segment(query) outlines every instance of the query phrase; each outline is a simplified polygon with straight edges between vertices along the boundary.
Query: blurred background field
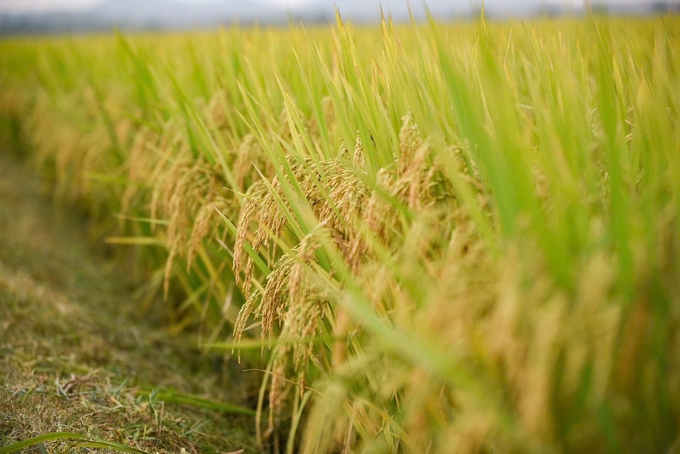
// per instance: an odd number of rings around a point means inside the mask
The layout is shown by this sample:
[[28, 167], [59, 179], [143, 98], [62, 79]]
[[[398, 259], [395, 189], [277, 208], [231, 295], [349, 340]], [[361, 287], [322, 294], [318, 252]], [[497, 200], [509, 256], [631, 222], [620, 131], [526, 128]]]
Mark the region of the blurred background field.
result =
[[[482, 0], [430, 0], [426, 2], [402, 0], [189, 0], [148, 0], [141, 2], [133, 0], [63, 0], [56, 2], [49, 0], [1, 0], [0, 5], [0, 34], [60, 33], [69, 32], [124, 30], [195, 30], [242, 25], [276, 26], [326, 24], [335, 22], [335, 7], [339, 9], [345, 19], [357, 24], [376, 24], [384, 14], [400, 23], [408, 23], [413, 19], [426, 22], [428, 12], [439, 20], [448, 22], [478, 20], [482, 9]], [[680, 11], [680, 1], [674, 0], [484, 0], [484, 7], [486, 19], [503, 20], [514, 18], [584, 16], [588, 11], [600, 14], [627, 16], [650, 16]]]
[[13, 37], [0, 40], [0, 147], [27, 160], [46, 180], [55, 198], [77, 207], [86, 217], [92, 242], [109, 244], [108, 252], [133, 280], [136, 312], [144, 316], [164, 315], [170, 333], [193, 332], [202, 353], [237, 358], [260, 389], [252, 403], [259, 449], [287, 452], [677, 452], [680, 447], [680, 260], [680, 154], [679, 18], [672, 15], [644, 18], [594, 16], [491, 22], [396, 24], [387, 19], [377, 26], [356, 26], [338, 16], [332, 24], [282, 28], [232, 26], [213, 32], [81, 35], [69, 37]]

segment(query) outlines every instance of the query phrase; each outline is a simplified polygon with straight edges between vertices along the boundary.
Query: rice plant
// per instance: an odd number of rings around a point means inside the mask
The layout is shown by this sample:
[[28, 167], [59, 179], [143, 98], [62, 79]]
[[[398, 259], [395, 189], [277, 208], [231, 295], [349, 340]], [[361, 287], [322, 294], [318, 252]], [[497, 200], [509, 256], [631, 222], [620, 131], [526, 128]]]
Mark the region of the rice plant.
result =
[[140, 279], [140, 302], [163, 294], [172, 313], [172, 329], [199, 328], [205, 335], [204, 348], [239, 351], [245, 363], [264, 368], [256, 423], [263, 448], [292, 452], [665, 452], [679, 447], [680, 419], [680, 242], [679, 22], [676, 17], [641, 19], [586, 18], [531, 22], [397, 25], [386, 19], [379, 27], [356, 28], [339, 17], [334, 26], [283, 30], [231, 28], [208, 34], [9, 39], [0, 43], [0, 110], [4, 119], [1, 146], [25, 153], [54, 185], [55, 194], [80, 205], [93, 220], [92, 235], [108, 239]]

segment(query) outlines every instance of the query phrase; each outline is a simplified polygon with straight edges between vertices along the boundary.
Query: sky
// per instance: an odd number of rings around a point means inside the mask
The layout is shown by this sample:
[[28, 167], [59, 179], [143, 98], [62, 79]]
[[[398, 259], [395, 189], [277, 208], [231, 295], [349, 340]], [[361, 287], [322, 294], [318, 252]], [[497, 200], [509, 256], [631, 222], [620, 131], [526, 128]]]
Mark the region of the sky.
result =
[[[102, 1], [100, 0], [0, 0], [0, 12], [15, 13], [39, 13], [57, 10], [67, 10], [76, 11], [90, 7]], [[526, 4], [549, 3], [575, 5], [581, 5], [585, 0], [487, 0], [488, 3]], [[258, 4], [265, 3], [275, 6], [294, 8], [299, 7], [304, 7], [305, 4], [313, 2], [315, 0], [258, 0]], [[609, 4], [640, 5], [653, 3], [657, 0], [603, 0]], [[366, 0], [366, 8], [372, 8], [381, 0]], [[382, 4], [406, 3], [407, 0], [391, 0], [382, 2]], [[453, 3], [464, 3], [468, 5], [475, 0], [449, 0]], [[207, 0], [172, 0], [190, 3], [194, 1], [204, 2]], [[417, 4], [422, 2], [416, 0], [412, 0], [411, 4]], [[253, 0], [238, 0], [243, 3]], [[329, 4], [333, 4], [334, 0], [327, 0]], [[225, 0], [210, 0], [215, 2]]]

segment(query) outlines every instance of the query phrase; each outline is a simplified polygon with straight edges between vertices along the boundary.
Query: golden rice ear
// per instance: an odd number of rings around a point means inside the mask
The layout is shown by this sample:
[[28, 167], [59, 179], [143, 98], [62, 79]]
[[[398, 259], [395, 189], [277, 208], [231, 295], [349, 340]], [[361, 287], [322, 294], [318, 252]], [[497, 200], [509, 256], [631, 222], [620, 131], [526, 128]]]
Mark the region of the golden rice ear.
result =
[[[241, 339], [246, 327], [249, 318], [254, 311], [262, 295], [256, 290], [251, 293], [239, 311], [236, 321], [234, 324], [234, 338], [236, 342], [240, 342]], [[240, 349], [237, 356], [240, 363]]]
[[216, 233], [216, 227], [218, 223], [214, 222], [218, 216], [217, 212], [225, 213], [233, 211], [235, 206], [234, 201], [219, 196], [201, 207], [195, 216], [192, 232], [189, 239], [189, 243], [187, 255], [187, 269], [191, 268], [197, 250], [205, 241], [209, 241], [213, 239]]
[[337, 154], [338, 159], [345, 161], [349, 161], [351, 157], [350, 152], [346, 144], [343, 139], [340, 146], [338, 150], [338, 156]]
[[272, 163], [262, 148], [256, 137], [252, 134], [247, 134], [242, 140], [238, 148], [234, 162], [232, 171], [235, 181], [237, 191], [244, 192], [259, 181], [260, 177], [260, 172], [266, 177], [271, 178], [274, 174], [274, 168]]
[[166, 242], [168, 249], [164, 277], [164, 297], [168, 297], [169, 281], [173, 274], [174, 260], [179, 257], [188, 257], [187, 269], [191, 268], [196, 251], [211, 229], [211, 221], [215, 213], [214, 201], [225, 210], [231, 203], [223, 196], [225, 182], [219, 168], [201, 159], [196, 160], [186, 149], [175, 157], [167, 173], [158, 185], [152, 196], [152, 218], [158, 215], [168, 217]]
[[414, 159], [416, 151], [421, 147], [422, 143], [420, 132], [410, 112], [403, 117], [402, 118], [402, 125], [399, 132], [400, 156], [394, 156], [394, 160], [399, 163], [399, 173], [404, 173], [407, 167], [409, 167]]
[[246, 194], [246, 200], [241, 210], [237, 226], [237, 230], [234, 249], [233, 269], [237, 284], [241, 279], [241, 272], [244, 272], [243, 285], [244, 293], [248, 299], [251, 286], [251, 280], [252, 276], [248, 268], [253, 269], [246, 252], [245, 247], [250, 231], [251, 224], [259, 219], [266, 194], [266, 187], [263, 182], [259, 182], [252, 185]]
[[365, 164], [365, 159], [362, 142], [358, 131], [357, 134], [354, 151], [353, 156], [353, 164], [355, 168], [363, 168]]
[[131, 201], [136, 196], [140, 196], [140, 191], [145, 190], [150, 187], [156, 187], [157, 175], [154, 171], [157, 166], [164, 166], [165, 162], [157, 162], [164, 160], [151, 159], [149, 151], [147, 147], [156, 139], [156, 134], [146, 127], [142, 127], [135, 134], [130, 150], [130, 155], [128, 159], [128, 178], [131, 184], [126, 187], [121, 198], [121, 212], [126, 214], [129, 210]]

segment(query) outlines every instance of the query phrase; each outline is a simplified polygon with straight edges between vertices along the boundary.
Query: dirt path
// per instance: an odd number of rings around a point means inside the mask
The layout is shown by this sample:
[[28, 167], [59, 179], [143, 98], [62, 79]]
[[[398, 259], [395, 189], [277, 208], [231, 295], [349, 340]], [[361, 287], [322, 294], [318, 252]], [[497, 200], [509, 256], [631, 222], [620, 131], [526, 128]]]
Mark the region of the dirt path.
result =
[[[223, 402], [238, 405], [243, 403], [246, 394], [237, 384], [220, 380], [214, 369], [216, 361], [193, 349], [196, 341], [190, 337], [171, 337], [162, 326], [155, 326], [135, 314], [129, 284], [117, 268], [89, 248], [82, 219], [69, 210], [56, 206], [44, 197], [40, 181], [6, 153], [0, 151], [0, 447], [50, 432], [73, 432], [124, 444], [150, 452], [256, 452], [252, 415], [235, 415]], [[87, 448], [74, 448], [73, 441], [57, 441], [29, 448], [26, 452], [78, 452]], [[194, 400], [192, 405], [176, 403], [188, 399]], [[198, 400], [196, 396], [208, 397], [214, 401]]]

